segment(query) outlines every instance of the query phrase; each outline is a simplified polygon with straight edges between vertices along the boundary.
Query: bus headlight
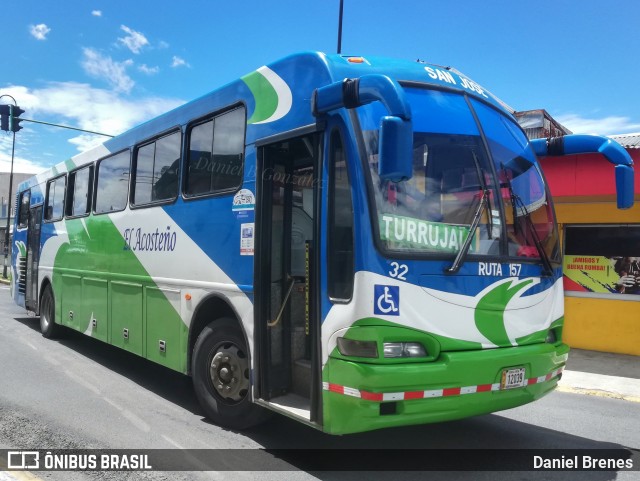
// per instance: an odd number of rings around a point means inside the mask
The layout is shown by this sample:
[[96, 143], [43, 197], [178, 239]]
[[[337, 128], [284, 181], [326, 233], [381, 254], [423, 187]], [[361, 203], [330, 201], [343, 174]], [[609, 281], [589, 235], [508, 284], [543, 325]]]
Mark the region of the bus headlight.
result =
[[557, 341], [557, 337], [555, 331], [552, 329], [548, 331], [545, 341], [547, 343], [555, 344]]
[[427, 356], [425, 348], [421, 343], [415, 342], [394, 342], [390, 343], [384, 343], [384, 358], [425, 357]]
[[337, 343], [338, 349], [341, 354], [345, 356], [373, 358], [378, 358], [377, 342], [373, 341], [361, 341], [348, 339], [341, 337], [337, 337]]

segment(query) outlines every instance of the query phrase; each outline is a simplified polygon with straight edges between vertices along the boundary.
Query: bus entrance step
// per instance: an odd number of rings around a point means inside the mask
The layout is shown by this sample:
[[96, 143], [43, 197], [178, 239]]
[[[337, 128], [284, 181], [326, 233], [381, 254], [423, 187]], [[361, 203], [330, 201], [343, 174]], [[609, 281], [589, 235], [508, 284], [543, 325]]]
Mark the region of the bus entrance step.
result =
[[308, 398], [310, 397], [311, 364], [309, 360], [300, 359], [293, 362], [292, 382], [292, 391], [296, 394], [303, 397]]

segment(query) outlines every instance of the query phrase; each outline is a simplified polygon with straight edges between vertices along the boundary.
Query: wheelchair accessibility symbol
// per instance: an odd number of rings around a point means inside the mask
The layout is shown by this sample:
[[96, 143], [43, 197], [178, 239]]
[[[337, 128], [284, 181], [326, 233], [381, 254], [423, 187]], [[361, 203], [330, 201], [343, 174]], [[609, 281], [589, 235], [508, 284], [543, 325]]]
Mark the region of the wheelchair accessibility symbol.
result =
[[377, 314], [391, 316], [399, 316], [399, 286], [374, 285], [374, 313]]

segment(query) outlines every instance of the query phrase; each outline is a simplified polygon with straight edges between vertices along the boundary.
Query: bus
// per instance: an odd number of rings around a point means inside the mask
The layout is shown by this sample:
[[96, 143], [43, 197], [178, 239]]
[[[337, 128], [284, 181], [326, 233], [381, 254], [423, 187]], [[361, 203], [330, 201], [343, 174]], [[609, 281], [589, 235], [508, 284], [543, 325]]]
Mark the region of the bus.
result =
[[557, 387], [570, 348], [563, 342], [563, 295], [559, 236], [551, 196], [535, 155], [601, 151], [614, 166], [619, 208], [633, 204], [633, 166], [624, 148], [601, 136], [577, 136], [529, 141], [505, 104], [480, 85], [454, 69], [420, 62], [306, 52], [264, 66], [225, 86], [121, 134], [18, 185], [12, 255], [12, 295], [16, 303], [39, 316], [42, 334], [49, 339], [70, 328], [191, 377], [204, 414], [217, 424], [237, 430], [254, 426], [273, 410], [333, 435], [457, 419], [507, 409], [536, 400]]

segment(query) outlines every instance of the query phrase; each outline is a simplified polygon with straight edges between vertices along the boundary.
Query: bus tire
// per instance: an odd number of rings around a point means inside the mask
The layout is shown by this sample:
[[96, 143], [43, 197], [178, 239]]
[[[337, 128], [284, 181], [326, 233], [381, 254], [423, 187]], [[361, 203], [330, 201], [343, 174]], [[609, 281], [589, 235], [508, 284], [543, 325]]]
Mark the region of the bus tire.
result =
[[250, 394], [250, 370], [248, 352], [244, 338], [235, 321], [230, 318], [222, 318], [208, 324], [199, 335], [195, 344], [192, 359], [192, 379], [197, 398], [207, 417], [220, 426], [240, 430], [249, 428], [258, 424], [266, 419], [266, 411], [252, 402]]
[[55, 338], [61, 335], [61, 326], [55, 323], [55, 301], [52, 289], [48, 284], [45, 288], [41, 298], [40, 311], [40, 328], [42, 335], [46, 338]]

